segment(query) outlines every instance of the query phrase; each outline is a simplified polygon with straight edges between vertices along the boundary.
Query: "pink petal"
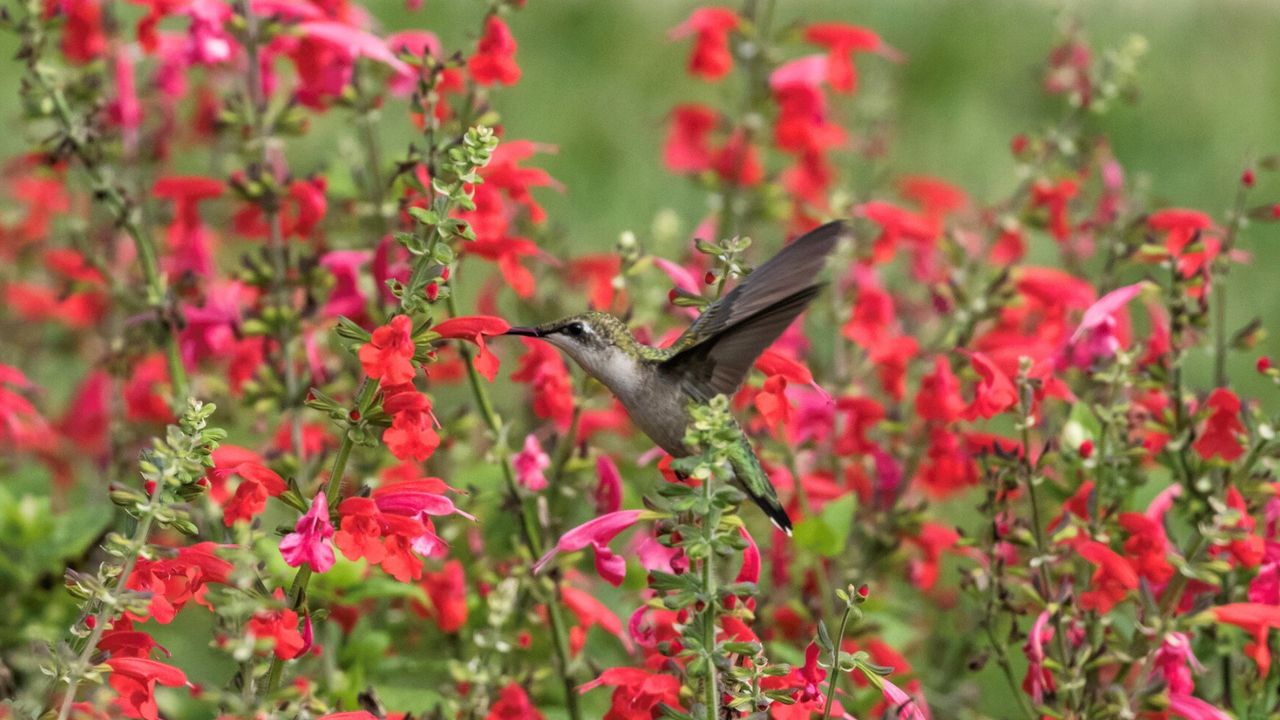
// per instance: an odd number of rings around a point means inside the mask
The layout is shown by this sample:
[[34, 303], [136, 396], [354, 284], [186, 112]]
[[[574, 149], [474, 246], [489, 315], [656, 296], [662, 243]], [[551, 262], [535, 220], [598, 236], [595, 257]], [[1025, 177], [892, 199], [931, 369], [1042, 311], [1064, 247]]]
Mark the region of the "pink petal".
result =
[[299, 29], [307, 36], [334, 44], [352, 54], [367, 57], [381, 62], [389, 66], [399, 75], [410, 75], [414, 72], [411, 67], [397, 58], [384, 41], [376, 36], [345, 24], [328, 21], [309, 21], [299, 24]]
[[1071, 338], [1072, 343], [1076, 342], [1087, 332], [1101, 325], [1140, 293], [1144, 284], [1140, 282], [1111, 291], [1098, 300], [1085, 311], [1079, 326]]

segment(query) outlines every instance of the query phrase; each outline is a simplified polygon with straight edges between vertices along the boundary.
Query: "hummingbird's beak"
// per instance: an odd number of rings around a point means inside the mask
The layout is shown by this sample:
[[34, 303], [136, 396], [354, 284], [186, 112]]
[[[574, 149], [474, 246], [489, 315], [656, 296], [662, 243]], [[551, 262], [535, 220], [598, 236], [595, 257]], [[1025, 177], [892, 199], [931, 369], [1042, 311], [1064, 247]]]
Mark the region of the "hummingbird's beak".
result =
[[503, 334], [508, 335], [531, 337], [543, 337], [543, 332], [536, 328], [532, 327], [511, 327]]

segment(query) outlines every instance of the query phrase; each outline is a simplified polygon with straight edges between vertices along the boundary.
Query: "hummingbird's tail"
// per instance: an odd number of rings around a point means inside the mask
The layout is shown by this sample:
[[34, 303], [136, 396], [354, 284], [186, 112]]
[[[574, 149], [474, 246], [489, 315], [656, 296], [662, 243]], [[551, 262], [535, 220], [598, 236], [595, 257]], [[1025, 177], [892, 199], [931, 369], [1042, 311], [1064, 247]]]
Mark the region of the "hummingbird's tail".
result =
[[792, 535], [792, 523], [786, 511], [778, 498], [776, 491], [765, 472], [748, 440], [744, 436], [730, 454], [729, 459], [740, 486], [756, 505], [761, 508], [771, 522], [789, 537]]

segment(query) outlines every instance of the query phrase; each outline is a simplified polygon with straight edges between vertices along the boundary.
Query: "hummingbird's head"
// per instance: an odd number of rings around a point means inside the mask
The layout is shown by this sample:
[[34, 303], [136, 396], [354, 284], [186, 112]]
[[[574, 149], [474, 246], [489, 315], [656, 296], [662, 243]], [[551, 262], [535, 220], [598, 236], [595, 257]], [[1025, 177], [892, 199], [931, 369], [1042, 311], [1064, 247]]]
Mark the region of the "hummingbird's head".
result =
[[623, 322], [614, 316], [600, 312], [587, 312], [532, 327], [512, 327], [505, 334], [539, 338], [562, 350], [587, 372], [611, 387], [614, 382], [624, 382], [628, 379], [620, 376], [630, 374], [636, 360], [635, 341]]

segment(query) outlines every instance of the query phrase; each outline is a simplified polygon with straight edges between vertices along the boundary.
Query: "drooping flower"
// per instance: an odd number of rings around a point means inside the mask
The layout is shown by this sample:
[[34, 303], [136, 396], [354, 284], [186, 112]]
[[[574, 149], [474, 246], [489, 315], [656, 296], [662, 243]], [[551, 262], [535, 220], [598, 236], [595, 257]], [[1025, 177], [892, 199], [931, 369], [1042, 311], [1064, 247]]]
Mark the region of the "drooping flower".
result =
[[479, 40], [475, 54], [468, 59], [467, 67], [474, 81], [480, 85], [490, 85], [496, 83], [507, 85], [514, 85], [521, 78], [521, 70], [515, 60], [517, 43], [507, 24], [498, 16], [492, 14], [485, 20], [483, 34]]
[[631, 639], [624, 629], [620, 618], [593, 594], [583, 591], [565, 583], [561, 588], [561, 596], [565, 605], [577, 619], [578, 624], [570, 629], [570, 649], [574, 655], [579, 654], [585, 645], [587, 633], [591, 627], [598, 627], [619, 639], [627, 650], [631, 650]]
[[671, 30], [669, 37], [673, 40], [695, 35], [694, 49], [689, 59], [688, 72], [709, 81], [719, 80], [729, 73], [733, 64], [733, 57], [729, 45], [729, 33], [738, 27], [740, 20], [732, 10], [721, 7], [697, 8], [687, 20]]
[[828, 672], [819, 666], [818, 661], [820, 650], [816, 642], [810, 642], [805, 651], [805, 661], [800, 671], [800, 677], [803, 682], [795, 697], [798, 702], [823, 701], [825, 697], [822, 692], [821, 685]]
[[1244, 448], [1239, 439], [1240, 435], [1246, 434], [1246, 430], [1239, 418], [1241, 405], [1237, 395], [1225, 388], [1216, 388], [1210, 395], [1205, 404], [1212, 412], [1205, 422], [1204, 427], [1192, 447], [1202, 458], [1211, 459], [1216, 456], [1231, 463], [1244, 453]]
[[1233, 720], [1232, 716], [1210, 703], [1189, 693], [1180, 693], [1170, 691], [1168, 699], [1168, 711], [1170, 715], [1188, 720]]
[[1194, 690], [1193, 672], [1204, 672], [1203, 668], [1192, 652], [1191, 641], [1186, 634], [1179, 632], [1171, 632], [1166, 634], [1162, 643], [1155, 653], [1153, 663], [1155, 674], [1163, 678], [1171, 694], [1191, 694]]
[[114, 704], [128, 717], [149, 720], [158, 720], [158, 710], [154, 696], [156, 684], [173, 687], [187, 685], [186, 675], [178, 668], [144, 657], [111, 657], [104, 662], [112, 670], [107, 682], [118, 694]]
[[316, 573], [323, 573], [330, 569], [336, 561], [330, 541], [335, 532], [329, 517], [329, 511], [324, 491], [320, 490], [314, 497], [310, 508], [297, 522], [293, 533], [286, 535], [280, 543], [279, 548], [288, 565], [298, 567], [305, 563]]
[[1032, 185], [1031, 200], [1033, 207], [1046, 207], [1050, 232], [1059, 243], [1067, 241], [1071, 234], [1071, 226], [1068, 211], [1070, 202], [1079, 193], [1079, 184], [1075, 179], [1066, 178], [1054, 183], [1044, 180], [1039, 180]]
[[1085, 312], [1077, 328], [1068, 341], [1063, 360], [1078, 367], [1087, 367], [1098, 360], [1113, 357], [1122, 344], [1116, 336], [1117, 322], [1116, 316], [1144, 287], [1144, 283], [1135, 283], [1109, 292], [1089, 307]]
[[523, 449], [512, 457], [512, 462], [519, 484], [523, 487], [533, 492], [537, 492], [546, 488], [548, 483], [543, 471], [551, 466], [551, 459], [543, 450], [536, 436], [530, 433], [526, 437]]
[[567, 532], [559, 539], [556, 545], [540, 558], [533, 568], [535, 573], [540, 572], [557, 554], [574, 552], [590, 547], [594, 550], [596, 570], [601, 577], [615, 586], [619, 586], [625, 576], [626, 563], [625, 558], [612, 552], [607, 545], [614, 537], [634, 525], [643, 512], [639, 510], [625, 510], [602, 515]]

